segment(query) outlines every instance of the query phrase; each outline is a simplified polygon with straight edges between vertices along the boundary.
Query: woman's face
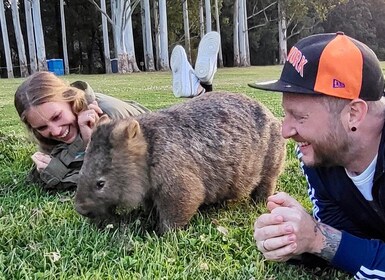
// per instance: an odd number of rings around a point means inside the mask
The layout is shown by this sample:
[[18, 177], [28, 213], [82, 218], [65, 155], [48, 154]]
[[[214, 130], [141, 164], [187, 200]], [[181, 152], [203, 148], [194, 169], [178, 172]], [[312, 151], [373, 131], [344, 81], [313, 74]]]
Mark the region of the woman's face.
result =
[[45, 138], [52, 139], [69, 144], [74, 141], [79, 132], [79, 128], [77, 122], [77, 117], [73, 112], [69, 102], [62, 102], [49, 102], [41, 104], [42, 105], [33, 106], [27, 111], [26, 115], [26, 119], [30, 126], [34, 129]]

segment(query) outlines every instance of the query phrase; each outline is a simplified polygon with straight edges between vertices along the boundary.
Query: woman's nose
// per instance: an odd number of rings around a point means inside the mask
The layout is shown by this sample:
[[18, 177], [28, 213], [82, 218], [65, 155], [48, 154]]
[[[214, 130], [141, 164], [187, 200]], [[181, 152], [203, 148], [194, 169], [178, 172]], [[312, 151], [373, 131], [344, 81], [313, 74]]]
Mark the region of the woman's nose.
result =
[[52, 136], [56, 136], [55, 137], [60, 135], [61, 133], [61, 127], [56, 125], [51, 125], [50, 128], [50, 133]]

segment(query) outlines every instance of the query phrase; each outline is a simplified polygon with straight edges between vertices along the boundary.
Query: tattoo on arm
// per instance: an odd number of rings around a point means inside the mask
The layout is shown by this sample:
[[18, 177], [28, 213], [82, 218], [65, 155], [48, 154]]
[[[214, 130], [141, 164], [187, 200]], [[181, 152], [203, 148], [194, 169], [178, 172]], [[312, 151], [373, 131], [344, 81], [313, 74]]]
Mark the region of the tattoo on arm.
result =
[[314, 231], [315, 235], [319, 234], [320, 232], [323, 236], [322, 241], [323, 239], [323, 245], [320, 252], [314, 254], [328, 261], [331, 261], [335, 255], [340, 243], [342, 236], [342, 232], [328, 225], [319, 222], [315, 222]]

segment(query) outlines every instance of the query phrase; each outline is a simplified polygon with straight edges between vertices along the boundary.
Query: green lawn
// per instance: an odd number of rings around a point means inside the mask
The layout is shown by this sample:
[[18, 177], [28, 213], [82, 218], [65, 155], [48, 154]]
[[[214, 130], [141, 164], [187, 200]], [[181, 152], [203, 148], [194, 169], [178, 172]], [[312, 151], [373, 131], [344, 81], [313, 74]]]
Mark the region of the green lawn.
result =
[[[148, 232], [143, 233], [142, 226], [145, 221], [141, 215], [133, 219], [131, 223], [117, 228], [98, 229], [84, 218], [77, 214], [73, 207], [73, 192], [47, 194], [35, 186], [26, 184], [25, 177], [32, 163], [30, 157], [36, 148], [27, 140], [25, 130], [19, 121], [13, 105], [13, 94], [23, 79], [0, 79], [0, 86], [0, 257], [0, 279], [219, 279], [349, 279], [348, 275], [335, 270], [319, 271], [285, 264], [266, 261], [256, 248], [253, 238], [253, 224], [257, 216], [265, 211], [265, 205], [254, 205], [246, 201], [229, 204], [220, 208], [212, 207], [201, 211], [194, 217], [186, 229], [177, 230], [161, 236]], [[125, 75], [72, 75], [63, 77], [69, 81], [84, 80], [89, 82], [95, 90], [123, 99], [135, 100], [153, 110], [160, 109], [185, 100], [175, 98], [172, 93], [170, 72], [156, 72]], [[248, 87], [247, 83], [258, 80], [275, 79], [279, 77], [281, 66], [231, 68], [219, 69], [215, 81], [214, 89], [244, 93], [261, 101], [269, 107], [277, 117], [283, 116], [280, 105], [281, 93], [266, 93]], [[310, 205], [306, 192], [306, 186], [293, 153], [293, 143], [289, 142], [285, 172], [280, 178], [278, 188], [291, 193], [310, 210]]]

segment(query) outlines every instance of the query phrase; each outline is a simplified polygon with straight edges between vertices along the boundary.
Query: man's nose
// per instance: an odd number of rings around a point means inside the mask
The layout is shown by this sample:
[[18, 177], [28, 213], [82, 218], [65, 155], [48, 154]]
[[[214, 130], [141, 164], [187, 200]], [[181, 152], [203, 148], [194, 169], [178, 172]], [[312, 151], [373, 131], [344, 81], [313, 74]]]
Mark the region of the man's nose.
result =
[[288, 139], [292, 137], [297, 133], [295, 128], [287, 118], [288, 117], [285, 117], [282, 122], [282, 126], [281, 133], [283, 137], [283, 138]]

